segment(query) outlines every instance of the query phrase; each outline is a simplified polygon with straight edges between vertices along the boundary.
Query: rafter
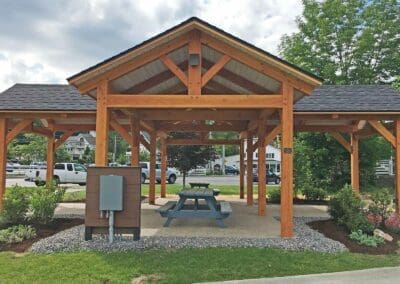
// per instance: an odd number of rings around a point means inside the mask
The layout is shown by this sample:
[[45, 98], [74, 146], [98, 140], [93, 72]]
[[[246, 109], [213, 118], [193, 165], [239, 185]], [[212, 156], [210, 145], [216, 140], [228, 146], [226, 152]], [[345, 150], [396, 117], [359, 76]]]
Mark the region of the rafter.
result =
[[236, 139], [237, 140], [232, 140], [212, 139], [203, 139], [205, 140], [199, 139], [172, 139], [170, 138], [166, 140], [166, 143], [170, 145], [240, 145], [240, 140]]
[[206, 73], [202, 76], [202, 87], [203, 87], [219, 72], [220, 72], [225, 65], [226, 64], [230, 61], [231, 57], [230, 57], [227, 55], [223, 55], [212, 67], [208, 69]]
[[160, 58], [161, 62], [174, 74], [178, 77], [185, 86], [188, 86], [188, 78], [186, 74], [166, 55], [162, 55]]

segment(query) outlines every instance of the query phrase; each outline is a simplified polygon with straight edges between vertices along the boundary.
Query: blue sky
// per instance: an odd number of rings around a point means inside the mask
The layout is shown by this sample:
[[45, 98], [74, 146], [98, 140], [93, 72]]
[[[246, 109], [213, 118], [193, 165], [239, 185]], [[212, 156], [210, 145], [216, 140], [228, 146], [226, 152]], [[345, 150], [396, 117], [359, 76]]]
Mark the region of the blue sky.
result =
[[136, 44], [179, 23], [192, 16], [197, 16], [249, 42], [277, 55], [277, 46], [282, 35], [296, 31], [295, 18], [302, 13], [301, 0], [228, 0], [222, 1], [214, 0], [115, 0], [111, 1], [105, 0], [0, 0], [0, 92], [17, 82], [24, 83], [66, 83], [65, 78]]

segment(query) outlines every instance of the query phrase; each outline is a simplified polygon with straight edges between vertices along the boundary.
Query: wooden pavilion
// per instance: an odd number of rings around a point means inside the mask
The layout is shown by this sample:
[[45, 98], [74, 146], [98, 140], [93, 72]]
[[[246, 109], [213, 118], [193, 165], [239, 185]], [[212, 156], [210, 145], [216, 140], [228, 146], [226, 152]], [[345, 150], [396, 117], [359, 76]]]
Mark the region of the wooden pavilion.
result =
[[[96, 165], [108, 165], [108, 129], [116, 131], [130, 144], [132, 152], [131, 165], [139, 165], [139, 145], [143, 144], [150, 152], [150, 174], [149, 203], [155, 203], [155, 183], [156, 141], [161, 141], [161, 198], [166, 196], [165, 173], [167, 163], [166, 146], [170, 144], [192, 145], [197, 144], [211, 145], [226, 144], [240, 144], [240, 199], [246, 196], [248, 205], [253, 205], [253, 192], [252, 171], [247, 171], [246, 194], [245, 186], [244, 144], [247, 140], [247, 168], [252, 168], [252, 152], [258, 149], [258, 216], [266, 215], [265, 146], [277, 136], [281, 136], [282, 161], [281, 172], [281, 237], [293, 236], [293, 131], [313, 131], [328, 132], [349, 151], [351, 159], [351, 182], [354, 190], [359, 190], [358, 139], [378, 132], [396, 148], [396, 161], [400, 159], [400, 100], [400, 94], [386, 86], [321, 86], [321, 79], [197, 18], [190, 19], [136, 46], [68, 78], [69, 85], [15, 85], [0, 95], [0, 201], [5, 191], [6, 145], [21, 132], [33, 132], [48, 137], [47, 165], [54, 165], [54, 150], [76, 131], [96, 130]], [[240, 134], [239, 139], [231, 140], [208, 139], [210, 131], [234, 131]], [[168, 132], [186, 131], [199, 133], [196, 139], [172, 139]], [[48, 167], [47, 180], [51, 180], [53, 176], [52, 167]], [[400, 170], [396, 168], [396, 185], [400, 184]], [[142, 134], [143, 130], [148, 133], [149, 141]], [[349, 142], [342, 133], [350, 133]], [[61, 136], [56, 139], [55, 132], [62, 132]], [[400, 190], [397, 186], [397, 200], [400, 195]], [[253, 137], [259, 138], [253, 145]]]

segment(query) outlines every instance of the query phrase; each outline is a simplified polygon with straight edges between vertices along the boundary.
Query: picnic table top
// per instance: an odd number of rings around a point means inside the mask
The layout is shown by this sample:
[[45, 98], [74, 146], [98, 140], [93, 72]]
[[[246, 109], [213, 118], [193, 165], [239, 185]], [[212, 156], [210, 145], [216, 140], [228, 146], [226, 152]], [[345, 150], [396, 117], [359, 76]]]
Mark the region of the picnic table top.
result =
[[189, 183], [192, 188], [195, 187], [204, 187], [209, 188], [207, 187], [211, 184], [210, 183], [194, 182], [189, 182]]
[[197, 197], [201, 198], [212, 197], [216, 194], [215, 193], [213, 189], [184, 189], [179, 192], [178, 193], [179, 196], [184, 197]]

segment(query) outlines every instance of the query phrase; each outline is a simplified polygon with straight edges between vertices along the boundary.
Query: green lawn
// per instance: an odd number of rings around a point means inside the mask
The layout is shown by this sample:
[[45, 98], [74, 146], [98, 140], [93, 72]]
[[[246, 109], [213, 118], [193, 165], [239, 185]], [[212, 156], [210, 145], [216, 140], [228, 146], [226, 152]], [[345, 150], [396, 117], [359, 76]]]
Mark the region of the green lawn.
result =
[[17, 255], [7, 252], [0, 253], [0, 283], [7, 283], [105, 283], [130, 283], [133, 278], [140, 277], [148, 277], [161, 283], [181, 283], [267, 277], [316, 273], [363, 269], [368, 268], [400, 265], [400, 256], [375, 256], [346, 253], [334, 254], [327, 254], [311, 252], [291, 252], [275, 249], [239, 248], [234, 249], [222, 248], [210, 248], [208, 249], [151, 250], [140, 252], [113, 253], [83, 252], [47, 254], [35, 254]]
[[[216, 188], [220, 189], [222, 195], [239, 195], [239, 185], [210, 185], [211, 188]], [[85, 200], [86, 195], [86, 191], [79, 191], [75, 192], [69, 192], [65, 193], [64, 198], [63, 197], [64, 202], [77, 202]], [[182, 185], [174, 184], [167, 184], [167, 194], [175, 194], [182, 189]], [[142, 195], [148, 196], [149, 186], [148, 184], [142, 184]], [[157, 184], [156, 187], [156, 195], [160, 196], [160, 190], [161, 186]], [[267, 188], [280, 187], [276, 185], [267, 185]], [[254, 192], [257, 193], [257, 187], [258, 186], [254, 185]]]

